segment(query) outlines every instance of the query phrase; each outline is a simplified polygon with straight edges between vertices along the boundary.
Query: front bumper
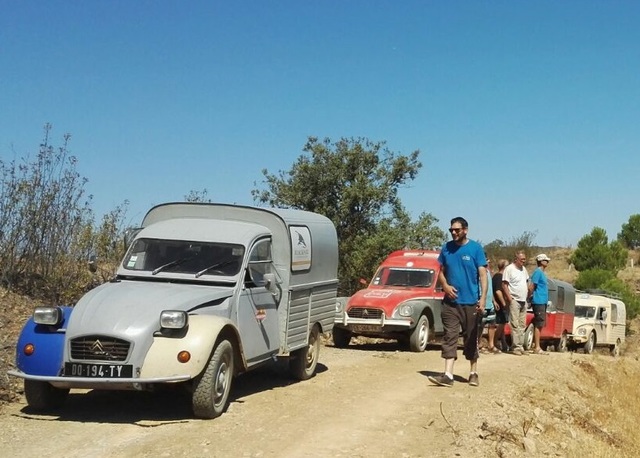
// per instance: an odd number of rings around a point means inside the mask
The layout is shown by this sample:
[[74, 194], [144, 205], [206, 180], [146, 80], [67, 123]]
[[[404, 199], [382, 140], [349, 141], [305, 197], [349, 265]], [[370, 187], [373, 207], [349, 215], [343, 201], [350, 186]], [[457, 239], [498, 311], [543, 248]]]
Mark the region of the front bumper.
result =
[[568, 340], [576, 344], [582, 344], [586, 343], [588, 339], [586, 335], [577, 335], [571, 334], [569, 335], [568, 336]]
[[383, 332], [387, 331], [391, 332], [408, 330], [415, 326], [415, 321], [412, 317], [400, 318], [386, 318], [384, 313], [378, 318], [357, 318], [349, 317], [347, 312], [343, 312], [341, 316], [335, 320], [334, 325], [339, 327], [357, 332], [367, 331], [376, 332]]
[[192, 378], [190, 375], [177, 375], [164, 377], [144, 378], [101, 378], [79, 377], [65, 377], [53, 376], [33, 375], [27, 374], [21, 371], [12, 370], [7, 372], [9, 375], [29, 380], [47, 382], [58, 388], [75, 388], [116, 390], [121, 389], [133, 389], [138, 390], [143, 389], [145, 385], [151, 385], [161, 383], [175, 383], [187, 381]]

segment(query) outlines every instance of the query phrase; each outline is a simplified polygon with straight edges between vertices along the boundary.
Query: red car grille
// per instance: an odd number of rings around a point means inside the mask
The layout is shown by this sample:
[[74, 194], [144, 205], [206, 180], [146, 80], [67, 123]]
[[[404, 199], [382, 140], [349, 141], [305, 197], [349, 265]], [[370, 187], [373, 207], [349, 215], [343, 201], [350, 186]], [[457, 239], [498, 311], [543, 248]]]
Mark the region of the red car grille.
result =
[[350, 318], [375, 319], [380, 319], [384, 312], [380, 309], [361, 307], [353, 307], [348, 310], [347, 313]]

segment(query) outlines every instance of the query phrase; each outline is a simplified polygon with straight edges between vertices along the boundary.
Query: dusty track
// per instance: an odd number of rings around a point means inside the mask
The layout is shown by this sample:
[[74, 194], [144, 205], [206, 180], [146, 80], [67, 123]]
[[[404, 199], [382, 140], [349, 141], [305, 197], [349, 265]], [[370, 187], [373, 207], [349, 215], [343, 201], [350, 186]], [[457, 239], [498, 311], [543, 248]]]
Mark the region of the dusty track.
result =
[[[518, 443], [523, 439], [521, 424], [533, 417], [534, 423], [526, 438], [539, 454], [563, 451], [541, 433], [548, 427], [540, 412], [534, 415], [525, 400], [519, 405], [513, 403], [527, 386], [572, 370], [572, 359], [586, 357], [566, 353], [541, 356], [482, 355], [480, 362], [480, 387], [470, 387], [466, 382], [468, 366], [463, 360], [456, 364], [456, 382], [453, 388], [434, 387], [426, 377], [443, 369], [437, 346], [421, 354], [397, 351], [396, 344], [381, 343], [356, 346], [341, 350], [328, 346], [322, 348], [318, 375], [306, 382], [291, 382], [277, 366], [246, 374], [236, 378], [228, 411], [216, 420], [194, 420], [189, 407], [190, 398], [180, 390], [165, 390], [156, 393], [73, 391], [63, 409], [56, 415], [41, 415], [31, 412], [23, 401], [5, 406], [0, 416], [0, 449], [3, 456], [39, 457], [44, 456], [86, 457], [229, 456], [256, 457], [347, 456], [352, 457], [495, 456], [501, 448], [512, 453], [523, 452], [524, 446], [486, 432], [495, 426], [511, 432]], [[563, 446], [567, 451], [579, 446], [579, 435], [574, 435]]]

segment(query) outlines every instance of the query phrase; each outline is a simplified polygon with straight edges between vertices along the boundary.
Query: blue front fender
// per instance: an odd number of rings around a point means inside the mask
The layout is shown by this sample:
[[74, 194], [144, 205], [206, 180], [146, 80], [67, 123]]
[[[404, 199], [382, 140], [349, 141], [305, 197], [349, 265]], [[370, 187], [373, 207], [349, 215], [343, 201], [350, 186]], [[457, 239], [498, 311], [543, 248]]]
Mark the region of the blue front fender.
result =
[[[65, 329], [73, 307], [61, 307], [63, 314], [63, 319], [61, 324], [57, 327], [41, 325], [36, 324], [31, 317], [24, 326], [19, 338], [16, 351], [16, 364], [18, 369], [23, 372], [30, 375], [56, 376], [60, 374], [63, 356], [65, 340]], [[33, 352], [29, 355], [25, 354], [24, 348], [29, 345], [33, 345]]]

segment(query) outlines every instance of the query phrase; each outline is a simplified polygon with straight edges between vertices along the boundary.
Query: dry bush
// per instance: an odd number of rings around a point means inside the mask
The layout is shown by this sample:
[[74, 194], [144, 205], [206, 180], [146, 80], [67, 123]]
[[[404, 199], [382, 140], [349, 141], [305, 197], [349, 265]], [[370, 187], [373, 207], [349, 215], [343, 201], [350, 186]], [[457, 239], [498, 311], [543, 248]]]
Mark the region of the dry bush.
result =
[[0, 405], [9, 402], [18, 400], [18, 394], [22, 389], [22, 380], [7, 375], [7, 371], [15, 367], [15, 352], [18, 336], [24, 324], [32, 314], [34, 307], [39, 304], [35, 301], [20, 295], [9, 292], [5, 288], [0, 288]]

